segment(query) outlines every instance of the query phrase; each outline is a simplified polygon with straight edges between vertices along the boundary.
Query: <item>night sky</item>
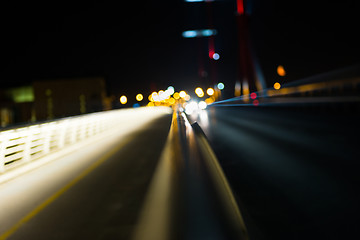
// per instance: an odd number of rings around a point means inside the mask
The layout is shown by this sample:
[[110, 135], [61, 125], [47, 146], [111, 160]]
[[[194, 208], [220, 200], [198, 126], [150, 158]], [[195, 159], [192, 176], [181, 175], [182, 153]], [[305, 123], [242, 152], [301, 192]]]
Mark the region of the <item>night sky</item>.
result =
[[[186, 3], [180, 0], [134, 1], [38, 1], [14, 2], [2, 3], [2, 47], [1, 54], [3, 61], [2, 86], [13, 86], [30, 83], [34, 80], [71, 77], [105, 76], [110, 95], [144, 93], [165, 88], [172, 84], [177, 90], [192, 89], [199, 84], [207, 85], [213, 79], [224, 82], [226, 86], [232, 86], [237, 78], [237, 28], [235, 18], [236, 0], [224, 0], [211, 3], [212, 8], [203, 3]], [[269, 87], [276, 81], [289, 82], [317, 74], [359, 63], [360, 47], [358, 6], [354, 0], [330, 1], [331, 0], [305, 1], [251, 0], [246, 7], [251, 16], [250, 28], [253, 47]], [[216, 51], [220, 53], [220, 59], [210, 67], [210, 61], [207, 55], [207, 39], [184, 39], [181, 34], [184, 30], [209, 28], [209, 18], [218, 32], [215, 41]], [[287, 75], [280, 79], [276, 74], [276, 67], [281, 64], [285, 67]], [[199, 79], [198, 71], [200, 64], [208, 74], [207, 78]]]

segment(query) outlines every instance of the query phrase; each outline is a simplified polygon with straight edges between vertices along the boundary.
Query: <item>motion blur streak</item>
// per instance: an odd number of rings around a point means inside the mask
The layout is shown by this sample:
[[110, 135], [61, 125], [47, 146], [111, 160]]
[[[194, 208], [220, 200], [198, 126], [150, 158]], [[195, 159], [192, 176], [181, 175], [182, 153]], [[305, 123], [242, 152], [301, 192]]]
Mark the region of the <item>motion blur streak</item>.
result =
[[[12, 239], [37, 239], [42, 238], [53, 239], [57, 237], [64, 239], [78, 239], [77, 235], [80, 233], [86, 237], [106, 234], [113, 223], [108, 222], [104, 225], [104, 220], [119, 212], [115, 211], [110, 212], [99, 210], [98, 215], [94, 216], [94, 210], [113, 206], [115, 200], [122, 204], [126, 204], [127, 199], [131, 198], [133, 204], [140, 204], [147, 185], [138, 185], [148, 182], [158, 158], [158, 153], [162, 148], [168, 130], [170, 114], [170, 108], [139, 108], [135, 110], [128, 110], [128, 118], [125, 114], [118, 127], [112, 129], [111, 133], [104, 135], [96, 141], [41, 167], [0, 185], [0, 197], [1, 201], [0, 208], [0, 239], [6, 239], [10, 234]], [[128, 218], [121, 221], [134, 221], [137, 211], [130, 210], [121, 210], [122, 214], [128, 214]], [[131, 228], [125, 230], [120, 228], [118, 233], [126, 237]], [[150, 144], [149, 148], [144, 149], [139, 152], [139, 147], [146, 143]], [[125, 187], [131, 182], [138, 187], [133, 188]], [[124, 194], [120, 195], [109, 194], [109, 192]], [[87, 214], [91, 214], [91, 224], [88, 220], [90, 218]]]
[[[28, 214], [2, 235], [0, 236], [0, 240], [6, 239], [18, 230], [22, 225], [27, 223], [29, 221], [39, 213], [63, 194], [69, 189], [86, 176], [93, 171], [100, 165], [118, 151], [121, 148], [129, 142], [122, 142], [120, 145], [113, 149], [97, 161], [95, 162], [86, 169], [79, 175], [66, 185], [58, 191], [52, 195]], [[131, 141], [131, 138], [126, 140]]]
[[359, 235], [359, 229], [357, 225], [360, 197], [357, 190], [360, 181], [358, 176], [360, 153], [358, 146], [360, 115], [355, 112], [346, 111], [335, 104], [323, 105], [308, 104], [308, 107], [294, 105], [265, 107], [260, 105], [255, 108], [245, 104], [237, 106], [225, 106], [211, 107], [205, 111], [208, 115], [208, 119], [192, 115], [192, 120], [198, 122], [204, 130], [235, 193], [243, 208], [244, 218], [249, 230], [250, 239], [290, 239], [323, 239], [348, 239]]
[[172, 124], [164, 149], [162, 152], [158, 165], [155, 172], [142, 210], [140, 215], [140, 219], [134, 233], [133, 240], [155, 239], [159, 240], [174, 239], [171, 235], [172, 225], [175, 224], [173, 220], [175, 214], [173, 210], [174, 202], [176, 205], [175, 189], [178, 188], [179, 172], [178, 170], [182, 160], [182, 156], [180, 146], [178, 143], [178, 128], [176, 114], [174, 111]]

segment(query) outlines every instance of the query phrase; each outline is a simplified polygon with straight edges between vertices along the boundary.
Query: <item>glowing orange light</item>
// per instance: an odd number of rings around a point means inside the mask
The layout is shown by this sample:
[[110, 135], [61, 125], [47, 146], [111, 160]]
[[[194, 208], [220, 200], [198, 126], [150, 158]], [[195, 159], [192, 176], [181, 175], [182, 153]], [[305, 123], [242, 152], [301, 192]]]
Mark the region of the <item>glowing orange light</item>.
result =
[[273, 89], [279, 90], [281, 88], [281, 84], [277, 82], [275, 83], [274, 83], [273, 87], [275, 88]]
[[214, 102], [216, 100], [212, 97], [205, 99], [205, 101], [208, 105]]
[[285, 76], [286, 74], [286, 72], [283, 66], [281, 65], [280, 64], [277, 68], [277, 72], [279, 76]]

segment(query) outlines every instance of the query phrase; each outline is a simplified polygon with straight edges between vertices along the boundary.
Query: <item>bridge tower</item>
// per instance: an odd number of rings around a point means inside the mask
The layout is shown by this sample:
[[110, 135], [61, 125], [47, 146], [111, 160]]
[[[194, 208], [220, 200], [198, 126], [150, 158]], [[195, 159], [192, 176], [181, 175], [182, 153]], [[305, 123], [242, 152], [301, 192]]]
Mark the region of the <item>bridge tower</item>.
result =
[[250, 15], [246, 11], [246, 0], [237, 0], [237, 5], [236, 18], [238, 26], [238, 34], [239, 48], [238, 46], [239, 58], [238, 79], [236, 80], [235, 87], [235, 91], [234, 95], [237, 97], [243, 95], [249, 95], [251, 92], [260, 91], [267, 87], [263, 77], [258, 63], [253, 51], [251, 44], [249, 30], [249, 23]]

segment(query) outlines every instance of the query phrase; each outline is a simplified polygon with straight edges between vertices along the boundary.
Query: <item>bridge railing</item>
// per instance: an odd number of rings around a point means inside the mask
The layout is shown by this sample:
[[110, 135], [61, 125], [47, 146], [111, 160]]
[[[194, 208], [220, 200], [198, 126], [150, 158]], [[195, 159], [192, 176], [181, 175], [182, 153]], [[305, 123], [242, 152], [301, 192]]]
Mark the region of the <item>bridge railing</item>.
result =
[[125, 114], [134, 114], [133, 109], [131, 112], [126, 109], [123, 110], [117, 110], [94, 113], [73, 117], [61, 119], [45, 123], [32, 125], [8, 130], [0, 131], [0, 175], [8, 170], [23, 164], [34, 161], [39, 158], [66, 147], [82, 141], [100, 133], [110, 130], [120, 123]]

